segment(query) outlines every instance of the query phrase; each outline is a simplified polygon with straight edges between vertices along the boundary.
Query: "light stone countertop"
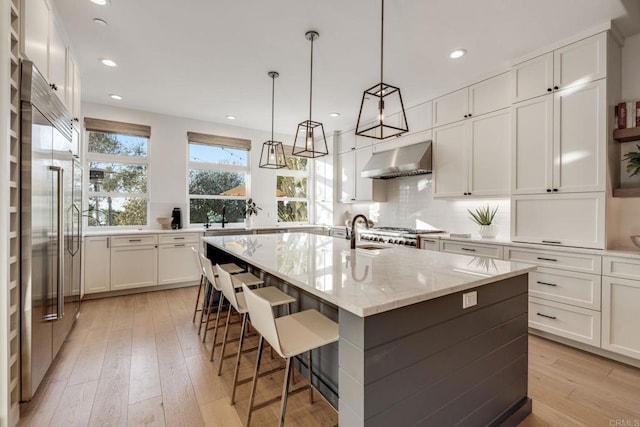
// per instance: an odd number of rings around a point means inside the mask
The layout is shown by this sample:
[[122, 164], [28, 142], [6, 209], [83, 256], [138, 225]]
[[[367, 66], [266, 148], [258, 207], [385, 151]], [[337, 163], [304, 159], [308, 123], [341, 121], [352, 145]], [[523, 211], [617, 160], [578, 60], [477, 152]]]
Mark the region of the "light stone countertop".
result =
[[272, 234], [202, 237], [205, 242], [265, 271], [330, 303], [361, 317], [372, 315], [513, 277], [535, 270], [534, 265], [430, 251], [422, 251], [400, 246], [389, 246], [383, 249], [369, 250], [361, 249], [349, 250], [349, 240], [305, 233], [280, 233]]
[[451, 237], [449, 233], [436, 233], [432, 234], [424, 234], [418, 235], [422, 238], [438, 239], [462, 242], [467, 242], [475, 244], [482, 244], [497, 245], [553, 251], [577, 253], [594, 255], [622, 257], [640, 260], [640, 248], [636, 249], [626, 248], [615, 248], [603, 250], [599, 249], [571, 247], [521, 242], [517, 242], [506, 239], [492, 238], [482, 238], [473, 234], [469, 238], [459, 237]]
[[143, 234], [200, 233], [210, 232], [208, 233], [214, 233], [217, 231], [223, 232], [234, 231], [272, 230], [283, 229], [310, 228], [323, 228], [327, 227], [323, 225], [303, 224], [280, 225], [264, 226], [255, 226], [248, 229], [242, 224], [238, 223], [222, 228], [218, 225], [207, 229], [203, 227], [196, 227], [184, 228], [175, 230], [171, 229], [167, 230], [157, 229], [140, 229], [130, 228], [126, 229], [114, 228], [103, 229], [99, 227], [92, 227], [90, 230], [83, 233], [84, 237], [101, 236], [132, 235]]

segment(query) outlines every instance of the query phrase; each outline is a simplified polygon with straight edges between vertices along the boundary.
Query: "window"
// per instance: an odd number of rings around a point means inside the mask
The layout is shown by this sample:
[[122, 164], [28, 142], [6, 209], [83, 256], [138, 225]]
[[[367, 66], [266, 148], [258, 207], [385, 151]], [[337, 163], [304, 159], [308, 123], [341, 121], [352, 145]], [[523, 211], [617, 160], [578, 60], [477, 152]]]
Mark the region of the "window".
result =
[[309, 219], [308, 210], [308, 205], [309, 158], [291, 156], [291, 147], [285, 147], [287, 168], [277, 169], [277, 176], [276, 195], [278, 215], [278, 222], [299, 223], [308, 223]]
[[224, 220], [233, 223], [243, 222], [245, 216], [245, 205], [247, 197], [247, 181], [249, 170], [249, 157], [250, 141], [246, 140], [188, 132], [189, 150], [189, 224], [216, 223], [222, 222], [224, 212]]
[[89, 226], [139, 226], [148, 224], [148, 191], [147, 187], [148, 165], [148, 145], [151, 127], [97, 119], [85, 118], [85, 126], [88, 137], [87, 168], [89, 173], [88, 194], [88, 208], [85, 212]]

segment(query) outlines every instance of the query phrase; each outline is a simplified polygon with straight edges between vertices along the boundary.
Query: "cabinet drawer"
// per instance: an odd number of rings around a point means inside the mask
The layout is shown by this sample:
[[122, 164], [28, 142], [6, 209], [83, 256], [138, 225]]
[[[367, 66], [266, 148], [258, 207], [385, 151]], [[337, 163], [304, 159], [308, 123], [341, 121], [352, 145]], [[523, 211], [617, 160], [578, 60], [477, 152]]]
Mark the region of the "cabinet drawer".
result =
[[580, 273], [544, 268], [538, 268], [536, 271], [529, 273], [529, 295], [533, 297], [554, 301], [599, 311], [601, 306], [601, 276], [593, 274]]
[[198, 243], [201, 234], [195, 233], [182, 233], [176, 234], [170, 233], [172, 234], [160, 234], [158, 237], [158, 242], [161, 244], [187, 243]]
[[440, 239], [429, 238], [425, 238], [421, 237], [420, 240], [420, 249], [439, 251], [440, 241]]
[[148, 234], [142, 234], [140, 235], [112, 236], [110, 239], [111, 241], [111, 247], [131, 246], [144, 245], [154, 245], [158, 243], [158, 238], [156, 234], [146, 235]]
[[635, 280], [640, 280], [640, 260], [636, 260], [627, 258], [609, 257], [605, 256], [603, 259], [603, 275], [608, 276], [630, 279]]
[[529, 302], [529, 327], [580, 342], [599, 347], [600, 345], [600, 312], [530, 297]]
[[467, 243], [442, 240], [440, 250], [444, 252], [454, 253], [475, 256], [481, 256], [499, 259], [503, 259], [503, 247], [498, 245], [488, 245], [472, 243]]
[[601, 256], [597, 255], [570, 253], [566, 253], [562, 252], [519, 248], [515, 247], [507, 247], [505, 250], [505, 260], [535, 264], [539, 266], [573, 270], [586, 273], [597, 274], [601, 274]]

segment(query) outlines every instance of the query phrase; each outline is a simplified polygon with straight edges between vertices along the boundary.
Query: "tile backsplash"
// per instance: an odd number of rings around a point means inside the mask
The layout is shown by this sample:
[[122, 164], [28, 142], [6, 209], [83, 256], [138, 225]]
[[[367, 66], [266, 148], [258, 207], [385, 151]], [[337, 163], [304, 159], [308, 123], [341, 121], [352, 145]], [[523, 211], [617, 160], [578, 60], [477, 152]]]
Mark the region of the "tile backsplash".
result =
[[[470, 218], [468, 209], [473, 210], [488, 204], [492, 207], [499, 206], [494, 222], [498, 230], [498, 238], [508, 239], [510, 235], [510, 203], [509, 199], [446, 200], [433, 198], [432, 183], [432, 175], [420, 175], [386, 180], [387, 202], [366, 204], [338, 205], [338, 210], [342, 209], [338, 216], [339, 220], [344, 217], [344, 212], [348, 211], [352, 214], [363, 213], [375, 221], [377, 225], [414, 227], [419, 228], [435, 228], [456, 233], [471, 233], [477, 235], [478, 226]], [[341, 224], [344, 220], [336, 222]]]

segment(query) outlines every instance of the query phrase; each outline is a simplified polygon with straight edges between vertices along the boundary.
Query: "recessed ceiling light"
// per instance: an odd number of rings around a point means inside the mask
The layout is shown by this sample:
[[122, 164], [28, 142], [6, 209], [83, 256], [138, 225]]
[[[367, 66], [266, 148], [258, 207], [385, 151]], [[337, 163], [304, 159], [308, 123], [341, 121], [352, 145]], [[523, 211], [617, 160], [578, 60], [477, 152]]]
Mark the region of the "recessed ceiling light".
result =
[[339, 117], [340, 115], [341, 114], [337, 112], [333, 112], [328, 115], [331, 117]]
[[117, 100], [122, 100], [123, 98], [123, 97], [117, 94], [111, 94], [108, 96], [112, 99]]
[[450, 58], [455, 59], [459, 58], [465, 55], [467, 51], [464, 49], [457, 49], [450, 53]]
[[110, 67], [116, 67], [117, 65], [118, 64], [114, 61], [110, 59], [105, 58], [101, 58], [100, 61], [103, 65]]
[[226, 118], [229, 120], [235, 120], [237, 117], [234, 115], [226, 115]]
[[106, 21], [102, 19], [98, 18], [94, 18], [93, 21], [95, 23], [100, 26], [105, 27], [108, 25]]
[[110, 0], [89, 0], [93, 3], [100, 6], [105, 6], [109, 4]]

